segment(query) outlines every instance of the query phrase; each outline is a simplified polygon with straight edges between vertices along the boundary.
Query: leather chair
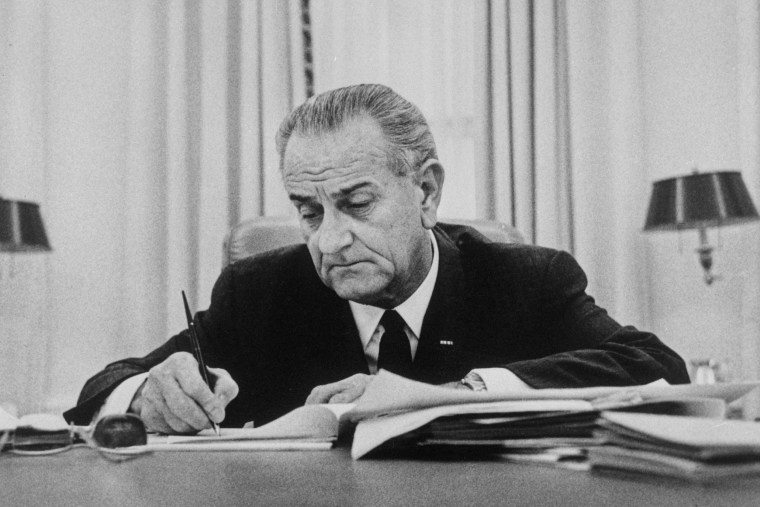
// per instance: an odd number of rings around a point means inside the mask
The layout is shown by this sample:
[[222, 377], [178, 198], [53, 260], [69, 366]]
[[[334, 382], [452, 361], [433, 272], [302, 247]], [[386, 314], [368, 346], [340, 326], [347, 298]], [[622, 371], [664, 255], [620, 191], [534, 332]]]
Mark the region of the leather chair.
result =
[[[291, 217], [277, 216], [267, 216], [243, 220], [231, 228], [225, 238], [223, 246], [223, 267], [230, 263], [252, 255], [283, 246], [304, 242], [297, 220]], [[489, 220], [442, 219], [441, 222], [471, 226], [493, 241], [508, 243], [523, 243], [524, 239], [518, 230], [501, 222]]]

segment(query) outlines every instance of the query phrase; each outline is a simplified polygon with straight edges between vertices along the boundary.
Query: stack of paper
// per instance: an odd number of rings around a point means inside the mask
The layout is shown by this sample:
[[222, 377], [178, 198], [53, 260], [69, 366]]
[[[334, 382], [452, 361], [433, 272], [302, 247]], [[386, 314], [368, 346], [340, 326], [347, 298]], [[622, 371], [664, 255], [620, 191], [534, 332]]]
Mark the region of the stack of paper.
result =
[[658, 475], [676, 477], [694, 481], [709, 481], [729, 477], [760, 474], [760, 424], [747, 421], [721, 420], [696, 417], [677, 417], [661, 415], [605, 412], [599, 420], [599, 428], [594, 434], [606, 444], [589, 450], [589, 464], [595, 468], [611, 468]]
[[567, 447], [584, 448], [602, 442], [594, 433], [596, 422], [602, 411], [612, 409], [625, 411], [719, 418], [724, 416], [726, 403], [737, 399], [756, 387], [757, 383], [715, 385], [711, 386], [650, 386], [528, 390], [515, 393], [481, 393], [447, 389], [415, 382], [381, 371], [349, 415], [359, 420], [354, 437], [352, 456], [357, 459], [377, 449], [418, 447], [427, 449], [442, 448], [468, 454], [472, 452], [508, 454], [520, 453], [517, 459], [525, 460], [527, 454], [533, 453], [537, 462], [568, 454]]
[[423, 452], [444, 450], [461, 455], [495, 453], [510, 460], [560, 463], [585, 461], [585, 448], [601, 443], [601, 437], [594, 434], [600, 414], [607, 409], [723, 418], [726, 403], [737, 399], [756, 387], [758, 383], [688, 386], [651, 385], [647, 386], [528, 390], [508, 393], [486, 393], [452, 389], [416, 382], [381, 370], [355, 405], [316, 405], [301, 407], [262, 427], [249, 429], [222, 428], [222, 437], [205, 433], [189, 437], [150, 437], [148, 448], [156, 450], [246, 450], [329, 449], [347, 423], [356, 424], [351, 452], [353, 458], [358, 459], [375, 450], [392, 448], [413, 449]]
[[10, 447], [12, 442], [15, 449], [31, 451], [65, 447], [71, 443], [71, 429], [62, 416], [50, 414], [30, 414], [17, 418], [0, 408], [0, 451]]

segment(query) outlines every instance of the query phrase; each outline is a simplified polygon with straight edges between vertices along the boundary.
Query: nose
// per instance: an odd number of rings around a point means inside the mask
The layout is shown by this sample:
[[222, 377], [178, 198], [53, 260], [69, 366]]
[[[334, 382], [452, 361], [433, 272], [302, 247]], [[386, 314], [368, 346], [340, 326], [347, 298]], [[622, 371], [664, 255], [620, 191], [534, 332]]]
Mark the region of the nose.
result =
[[324, 255], [328, 255], [335, 254], [347, 247], [352, 243], [353, 237], [346, 220], [338, 213], [332, 213], [326, 212], [323, 216], [322, 221], [312, 240], [316, 241], [320, 252]]

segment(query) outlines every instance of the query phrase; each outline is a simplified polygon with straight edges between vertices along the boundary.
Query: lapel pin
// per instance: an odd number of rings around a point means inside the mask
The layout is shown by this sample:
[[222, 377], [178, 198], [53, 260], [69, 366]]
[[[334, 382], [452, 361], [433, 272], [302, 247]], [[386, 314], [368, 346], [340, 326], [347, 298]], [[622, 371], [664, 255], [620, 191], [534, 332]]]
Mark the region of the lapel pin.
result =
[[451, 346], [455, 345], [454, 344], [454, 342], [449, 340], [440, 340], [440, 345]]

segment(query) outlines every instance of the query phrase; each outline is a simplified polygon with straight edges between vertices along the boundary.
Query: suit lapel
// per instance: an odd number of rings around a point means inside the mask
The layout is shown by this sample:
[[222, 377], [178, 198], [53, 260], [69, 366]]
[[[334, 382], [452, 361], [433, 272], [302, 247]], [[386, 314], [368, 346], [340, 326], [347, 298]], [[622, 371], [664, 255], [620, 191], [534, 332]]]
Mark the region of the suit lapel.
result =
[[459, 250], [448, 236], [436, 227], [433, 231], [438, 244], [439, 256], [439, 266], [438, 275], [429, 306], [424, 318], [415, 360], [415, 377], [420, 380], [436, 383], [455, 379], [466, 374], [467, 366], [462, 362], [461, 349], [470, 328], [469, 321], [472, 313], [469, 309], [467, 294], [467, 287]]

